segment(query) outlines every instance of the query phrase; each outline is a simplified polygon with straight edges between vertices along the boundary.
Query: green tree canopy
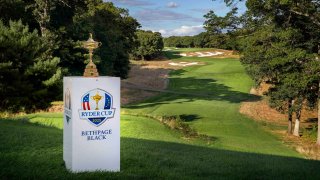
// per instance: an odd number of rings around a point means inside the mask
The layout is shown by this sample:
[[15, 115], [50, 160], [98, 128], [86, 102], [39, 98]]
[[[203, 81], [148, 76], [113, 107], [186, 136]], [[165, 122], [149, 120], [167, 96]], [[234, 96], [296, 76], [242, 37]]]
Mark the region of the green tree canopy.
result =
[[59, 62], [59, 58], [51, 56], [47, 54], [48, 49], [42, 38], [38, 35], [37, 31], [29, 32], [28, 26], [23, 25], [21, 21], [16, 22], [10, 21], [9, 26], [5, 26], [1, 20], [0, 22], [0, 96], [1, 100], [0, 105], [0, 109], [14, 111], [22, 110], [31, 111], [40, 108], [46, 107], [56, 96], [56, 90], [54, 89], [58, 87], [61, 77], [61, 69], [56, 67]]
[[139, 59], [145, 60], [149, 59], [154, 58], [159, 55], [160, 55], [164, 46], [163, 39], [160, 33], [158, 32], [146, 31], [140, 30], [136, 32], [137, 39], [137, 46], [132, 53], [133, 57]]
[[194, 36], [172, 36], [165, 38], [164, 39], [164, 45], [167, 47], [187, 48], [191, 48], [195, 47], [200, 48], [218, 48], [232, 50], [238, 50], [236, 44], [236, 43], [232, 37], [231, 39], [230, 34], [224, 33], [213, 33], [203, 32], [199, 34]]
[[[1, 75], [1, 98], [5, 99], [0, 106], [1, 110], [32, 110], [38, 108], [45, 108], [47, 104], [56, 97], [61, 97], [62, 87], [58, 86], [61, 82], [63, 75], [82, 75], [85, 67], [85, 62], [88, 58], [88, 52], [81, 47], [81, 41], [85, 41], [89, 38], [89, 33], [93, 33], [95, 40], [102, 42], [102, 46], [95, 51], [94, 60], [99, 70], [100, 75], [111, 75], [126, 78], [129, 70], [129, 54], [135, 46], [136, 30], [140, 26], [138, 22], [128, 14], [128, 10], [115, 7], [112, 3], [99, 0], [0, 0], [1, 40]], [[18, 89], [25, 89], [23, 91], [18, 94]], [[44, 98], [45, 94], [48, 98]]]

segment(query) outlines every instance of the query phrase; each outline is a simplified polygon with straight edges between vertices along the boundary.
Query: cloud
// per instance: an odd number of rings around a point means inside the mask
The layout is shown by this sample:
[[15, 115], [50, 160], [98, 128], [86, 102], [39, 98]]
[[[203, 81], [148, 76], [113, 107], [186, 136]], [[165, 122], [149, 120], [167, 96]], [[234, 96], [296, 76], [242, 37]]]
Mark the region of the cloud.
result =
[[158, 30], [162, 35], [163, 37], [176, 36], [193, 36], [205, 31], [203, 27], [203, 25], [198, 25], [196, 26], [182, 26], [178, 28], [169, 30], [163, 29]]
[[167, 7], [171, 8], [175, 8], [178, 7], [178, 4], [174, 2], [169, 2], [167, 5]]
[[116, 3], [118, 3], [129, 6], [150, 6], [155, 4], [149, 1], [143, 0], [107, 0], [105, 1]]
[[196, 23], [201, 22], [201, 23], [205, 20], [202, 18], [196, 18], [191, 16], [187, 14], [179, 13], [168, 10], [149, 9], [145, 9], [140, 11], [139, 11], [134, 14], [133, 17], [137, 18], [140, 21], [148, 22], [152, 23], [155, 21], [179, 21], [198, 22]]

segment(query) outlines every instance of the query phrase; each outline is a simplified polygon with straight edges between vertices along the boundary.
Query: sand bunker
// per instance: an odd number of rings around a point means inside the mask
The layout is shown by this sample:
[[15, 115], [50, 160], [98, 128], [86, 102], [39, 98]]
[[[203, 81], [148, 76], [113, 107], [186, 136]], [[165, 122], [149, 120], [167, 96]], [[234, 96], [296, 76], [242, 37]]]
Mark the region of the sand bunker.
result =
[[176, 66], [182, 66], [182, 67], [195, 65], [199, 65], [199, 63], [197, 62], [176, 62], [178, 63], [174, 62], [170, 62], [172, 63], [169, 63], [169, 65]]
[[210, 57], [215, 56], [222, 55], [225, 53], [223, 52], [217, 51], [215, 52], [196, 52], [182, 53], [178, 54], [181, 56], [188, 57]]

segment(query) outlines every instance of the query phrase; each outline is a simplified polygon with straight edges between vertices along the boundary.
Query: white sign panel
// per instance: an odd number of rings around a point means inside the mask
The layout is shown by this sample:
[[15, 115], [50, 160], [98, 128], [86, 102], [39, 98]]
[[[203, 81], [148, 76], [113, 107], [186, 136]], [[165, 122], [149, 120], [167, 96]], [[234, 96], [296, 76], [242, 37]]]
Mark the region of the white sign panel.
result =
[[94, 171], [120, 171], [120, 78], [114, 77], [89, 77], [64, 77], [64, 116], [63, 151], [63, 158], [66, 164], [66, 167], [73, 172]]

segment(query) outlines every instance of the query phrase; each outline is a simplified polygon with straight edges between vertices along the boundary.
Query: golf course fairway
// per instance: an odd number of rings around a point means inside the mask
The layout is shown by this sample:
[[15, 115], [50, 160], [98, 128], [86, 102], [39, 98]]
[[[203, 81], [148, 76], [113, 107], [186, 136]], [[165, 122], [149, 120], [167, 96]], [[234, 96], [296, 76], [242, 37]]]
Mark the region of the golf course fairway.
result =
[[[183, 61], [200, 62], [205, 65], [190, 66], [170, 72], [168, 91], [139, 103], [128, 105], [122, 108], [121, 123], [121, 171], [117, 173], [110, 172], [70, 173], [65, 167], [63, 160], [63, 113], [39, 113], [0, 119], [0, 179], [6, 179], [216, 179], [320, 179], [320, 162], [306, 159], [300, 154], [285, 144], [278, 138], [265, 130], [262, 125], [238, 113], [241, 102], [246, 101], [256, 101], [260, 98], [248, 93], [253, 83], [246, 74], [238, 59], [183, 57], [173, 55], [181, 51], [186, 51], [190, 49], [180, 49], [166, 53], [175, 62]], [[181, 131], [171, 129], [152, 117], [167, 116], [180, 117], [182, 121], [200, 134], [211, 137], [210, 142], [200, 138], [187, 138]], [[89, 158], [91, 154], [83, 154]]]

